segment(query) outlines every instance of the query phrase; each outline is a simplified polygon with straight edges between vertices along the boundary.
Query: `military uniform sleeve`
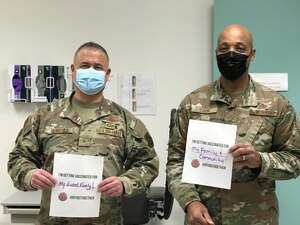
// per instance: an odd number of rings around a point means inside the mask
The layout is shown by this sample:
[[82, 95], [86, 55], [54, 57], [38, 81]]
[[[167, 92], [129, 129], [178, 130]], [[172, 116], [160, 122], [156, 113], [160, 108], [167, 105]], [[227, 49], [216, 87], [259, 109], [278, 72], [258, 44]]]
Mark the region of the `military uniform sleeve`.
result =
[[154, 149], [153, 140], [145, 126], [141, 121], [137, 119], [133, 119], [130, 124], [128, 129], [127, 142], [125, 149], [126, 155], [126, 159], [124, 165], [125, 172], [119, 177], [123, 183], [125, 190], [125, 195], [133, 195], [141, 193], [148, 192], [150, 185], [153, 181], [158, 175], [159, 167], [159, 159]]
[[167, 178], [169, 190], [180, 205], [183, 210], [185, 211], [188, 204], [193, 201], [200, 201], [200, 197], [196, 190], [196, 185], [181, 182], [184, 162], [185, 150], [187, 132], [189, 119], [188, 113], [183, 104], [183, 102], [177, 111], [175, 124], [173, 129], [170, 133], [170, 139], [168, 144], [169, 146], [168, 151], [167, 174]]
[[265, 177], [269, 179], [280, 180], [284, 180], [298, 177], [300, 173], [300, 128], [298, 119], [296, 114], [291, 105], [287, 102], [276, 126], [273, 137], [273, 144], [271, 152], [260, 152], [261, 157], [262, 161], [262, 166], [261, 170], [260, 177]]
[[37, 119], [37, 115], [27, 117], [23, 127], [16, 138], [15, 145], [14, 149], [9, 153], [9, 157], [7, 166], [9, 175], [13, 181], [15, 187], [20, 190], [26, 191], [35, 189], [31, 187], [30, 180], [33, 172], [42, 166], [42, 164], [39, 159], [39, 148], [37, 135], [37, 126], [38, 122]]

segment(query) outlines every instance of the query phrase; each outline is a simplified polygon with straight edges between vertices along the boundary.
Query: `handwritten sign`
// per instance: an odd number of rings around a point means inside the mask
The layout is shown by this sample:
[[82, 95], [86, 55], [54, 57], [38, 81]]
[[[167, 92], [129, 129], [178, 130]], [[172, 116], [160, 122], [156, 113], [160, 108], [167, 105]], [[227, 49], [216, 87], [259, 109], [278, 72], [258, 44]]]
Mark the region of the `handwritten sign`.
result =
[[182, 182], [216, 187], [230, 189], [231, 183], [233, 160], [232, 155], [228, 153], [228, 149], [235, 143], [237, 125], [231, 125], [206, 121], [190, 120], [189, 123], [184, 164]]
[[97, 156], [79, 155], [59, 153], [55, 153], [54, 158], [53, 176], [58, 180], [56, 186], [52, 189], [50, 207], [50, 216], [63, 217], [99, 217], [100, 201], [100, 193], [97, 192], [97, 185], [102, 180], [103, 162], [103, 157]]

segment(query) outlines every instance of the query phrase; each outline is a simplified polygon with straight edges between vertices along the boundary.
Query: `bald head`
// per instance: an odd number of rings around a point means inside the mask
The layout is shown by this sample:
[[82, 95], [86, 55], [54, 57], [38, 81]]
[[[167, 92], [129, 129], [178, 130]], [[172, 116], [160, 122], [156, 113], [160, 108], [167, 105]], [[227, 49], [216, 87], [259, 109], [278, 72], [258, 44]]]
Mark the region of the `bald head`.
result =
[[240, 43], [249, 47], [252, 49], [253, 47], [253, 41], [252, 34], [249, 30], [242, 26], [237, 24], [233, 24], [228, 26], [227, 26], [224, 30], [220, 32], [218, 39], [218, 46], [223, 44], [231, 42]]

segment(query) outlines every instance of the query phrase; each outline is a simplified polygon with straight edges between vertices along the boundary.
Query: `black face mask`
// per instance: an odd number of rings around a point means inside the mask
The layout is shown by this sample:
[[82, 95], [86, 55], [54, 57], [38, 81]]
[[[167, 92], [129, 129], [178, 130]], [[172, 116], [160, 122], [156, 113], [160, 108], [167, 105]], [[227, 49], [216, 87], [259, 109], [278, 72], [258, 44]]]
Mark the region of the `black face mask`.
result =
[[234, 80], [238, 78], [243, 74], [244, 74], [247, 69], [247, 60], [249, 56], [232, 51], [230, 51], [223, 54], [217, 55], [217, 62], [220, 73], [227, 79], [230, 80]]

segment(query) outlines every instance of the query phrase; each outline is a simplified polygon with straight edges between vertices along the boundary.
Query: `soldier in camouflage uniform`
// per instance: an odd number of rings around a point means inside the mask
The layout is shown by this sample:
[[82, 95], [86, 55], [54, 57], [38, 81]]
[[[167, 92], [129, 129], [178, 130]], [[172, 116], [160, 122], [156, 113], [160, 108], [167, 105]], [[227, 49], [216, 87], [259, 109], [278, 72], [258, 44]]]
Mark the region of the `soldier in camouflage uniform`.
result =
[[[115, 225], [122, 224], [121, 207], [121, 195], [129, 196], [147, 192], [150, 185], [158, 174], [159, 160], [153, 146], [153, 141], [144, 124], [125, 109], [115, 103], [104, 98], [102, 92], [110, 74], [108, 54], [99, 44], [88, 42], [79, 48], [74, 57], [74, 62], [71, 66], [73, 79], [75, 86], [75, 91], [70, 97], [54, 101], [38, 110], [36, 114], [29, 116], [19, 134], [13, 151], [9, 154], [8, 171], [16, 188], [26, 191], [42, 189], [41, 209], [36, 224], [41, 225], [71, 224], [76, 225]], [[55, 187], [57, 180], [52, 176], [54, 152], [60, 152], [72, 154], [104, 156], [103, 179], [97, 187], [97, 191], [101, 193], [101, 200], [99, 218], [67, 218], [49, 217], [51, 187]], [[87, 78], [92, 77], [97, 82], [95, 83]]]
[[[296, 178], [300, 172], [300, 144], [299, 127], [296, 114], [289, 101], [274, 91], [252, 80], [248, 73], [248, 68], [255, 55], [252, 43], [252, 34], [244, 27], [237, 25], [230, 25], [220, 33], [216, 53], [217, 62], [221, 75], [219, 80], [195, 90], [184, 98], [177, 111], [175, 126], [169, 141], [169, 152], [167, 166], [167, 176], [170, 191], [175, 197], [186, 214], [185, 224], [198, 225], [278, 225], [279, 208], [275, 190], [275, 181]], [[231, 190], [199, 185], [195, 185], [181, 182], [185, 152], [187, 134], [189, 119], [209, 121], [237, 125], [236, 144], [230, 147], [229, 151], [233, 157], [233, 169]]]

